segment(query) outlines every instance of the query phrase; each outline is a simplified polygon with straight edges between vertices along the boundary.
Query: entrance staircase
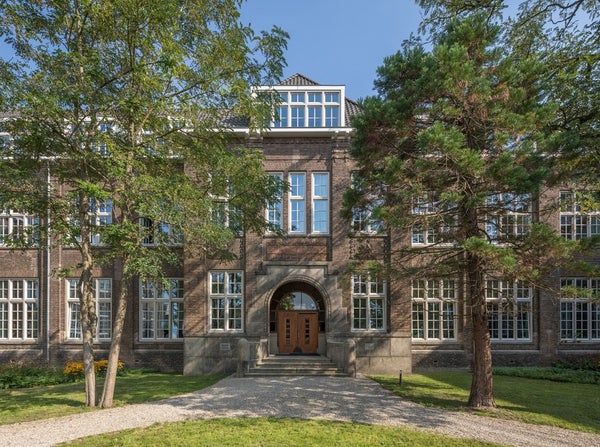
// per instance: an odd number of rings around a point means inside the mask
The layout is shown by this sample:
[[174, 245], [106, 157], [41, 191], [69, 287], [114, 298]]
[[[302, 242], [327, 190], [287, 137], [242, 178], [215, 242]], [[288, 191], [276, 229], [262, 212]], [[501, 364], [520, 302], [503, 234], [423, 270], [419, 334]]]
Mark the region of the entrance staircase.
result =
[[348, 375], [341, 370], [328, 358], [321, 356], [281, 355], [264, 357], [255, 367], [252, 367], [243, 375], [248, 377], [281, 376], [341, 376], [348, 377]]

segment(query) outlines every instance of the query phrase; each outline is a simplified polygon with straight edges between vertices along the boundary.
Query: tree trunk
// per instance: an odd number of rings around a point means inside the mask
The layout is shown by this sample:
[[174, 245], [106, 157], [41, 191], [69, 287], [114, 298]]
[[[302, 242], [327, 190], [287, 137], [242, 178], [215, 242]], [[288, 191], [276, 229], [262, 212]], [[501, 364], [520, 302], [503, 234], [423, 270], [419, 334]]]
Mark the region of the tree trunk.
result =
[[113, 407], [113, 401], [118, 369], [121, 341], [126, 319], [127, 303], [129, 292], [129, 279], [125, 276], [121, 282], [120, 291], [118, 295], [117, 310], [113, 326], [113, 330], [104, 385], [103, 392], [100, 403], [100, 407], [105, 408]]
[[485, 269], [482, 261], [477, 255], [467, 254], [468, 301], [470, 309], [470, 316], [472, 327], [473, 354], [472, 363], [472, 380], [468, 404], [471, 408], [495, 407], [493, 387], [492, 360], [484, 281], [485, 281]]

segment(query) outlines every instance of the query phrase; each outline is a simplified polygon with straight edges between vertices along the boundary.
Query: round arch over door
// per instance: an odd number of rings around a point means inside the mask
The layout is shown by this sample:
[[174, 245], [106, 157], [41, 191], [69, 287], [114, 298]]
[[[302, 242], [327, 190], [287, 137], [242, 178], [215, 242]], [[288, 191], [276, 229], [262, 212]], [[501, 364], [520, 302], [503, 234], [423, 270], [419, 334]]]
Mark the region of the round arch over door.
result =
[[313, 354], [318, 352], [318, 334], [325, 331], [325, 308], [323, 296], [315, 287], [307, 283], [299, 281], [295, 281], [284, 284], [276, 290], [270, 302], [269, 321], [270, 332], [277, 334], [277, 345], [279, 354]]

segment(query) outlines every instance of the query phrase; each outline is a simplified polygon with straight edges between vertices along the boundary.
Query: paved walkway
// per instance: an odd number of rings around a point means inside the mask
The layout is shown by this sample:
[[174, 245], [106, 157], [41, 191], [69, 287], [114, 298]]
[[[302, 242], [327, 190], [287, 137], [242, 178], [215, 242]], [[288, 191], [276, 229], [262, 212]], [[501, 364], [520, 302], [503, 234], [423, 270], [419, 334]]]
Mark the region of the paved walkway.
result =
[[133, 405], [88, 413], [25, 423], [0, 426], [0, 446], [21, 447], [48, 446], [85, 436], [150, 425], [154, 423], [203, 418], [232, 417], [277, 417], [325, 419], [407, 427], [420, 430], [432, 431], [458, 437], [473, 438], [512, 446], [577, 447], [600, 447], [600, 436], [544, 426], [537, 426], [493, 418], [429, 408], [404, 400], [385, 390], [376, 383], [366, 378], [307, 377], [275, 378], [238, 378], [230, 377], [208, 388], [186, 395], [147, 404]]

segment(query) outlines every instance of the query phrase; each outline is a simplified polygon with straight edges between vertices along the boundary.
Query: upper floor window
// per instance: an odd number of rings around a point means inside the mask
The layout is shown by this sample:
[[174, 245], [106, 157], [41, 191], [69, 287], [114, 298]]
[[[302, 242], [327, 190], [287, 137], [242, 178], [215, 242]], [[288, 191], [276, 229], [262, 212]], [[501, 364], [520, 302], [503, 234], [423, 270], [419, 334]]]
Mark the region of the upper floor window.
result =
[[157, 245], [161, 244], [170, 245], [181, 245], [183, 242], [183, 233], [174, 227], [174, 226], [164, 222], [158, 222], [148, 218], [139, 218], [139, 224], [142, 234], [142, 245]]
[[427, 245], [443, 243], [452, 243], [451, 234], [456, 224], [456, 217], [453, 206], [449, 204], [441, 202], [435, 193], [426, 193], [420, 196], [416, 196], [412, 198], [412, 204], [411, 213], [414, 218], [414, 223], [412, 226], [412, 231], [411, 240], [413, 245]]
[[[383, 202], [376, 198], [367, 196], [367, 202], [369, 203], [353, 206], [351, 227], [353, 232], [358, 233], [379, 233], [383, 228], [383, 223], [374, 217], [374, 212]], [[352, 188], [357, 191], [361, 190], [360, 180], [357, 173], [352, 173]]]
[[306, 233], [306, 173], [289, 173], [289, 215], [289, 229], [290, 233]]
[[29, 340], [38, 338], [39, 334], [39, 284], [37, 280], [15, 279], [0, 279], [0, 339], [17, 340]]
[[29, 243], [35, 243], [37, 237], [36, 228], [39, 223], [39, 219], [33, 216], [4, 209], [0, 209], [0, 246], [9, 245], [11, 240], [17, 243], [21, 242], [26, 244]]
[[[91, 199], [89, 207], [90, 223], [93, 227], [103, 227], [112, 224], [112, 214], [113, 210], [112, 203], [112, 199], [101, 200]], [[102, 244], [101, 235], [100, 233], [91, 234], [91, 244], [98, 245]]]
[[306, 91], [300, 91], [280, 92], [280, 103], [277, 107], [273, 124], [274, 128], [285, 128], [289, 127], [296, 128], [316, 128], [325, 127], [329, 128], [341, 126], [342, 110], [343, 103], [342, 102], [343, 95], [342, 90], [334, 91], [329, 90], [317, 91], [308, 88]]
[[329, 173], [326, 172], [322, 173], [312, 173], [312, 229], [313, 233], [325, 234], [329, 232]]
[[380, 278], [372, 278], [368, 275], [360, 275], [356, 274], [352, 276], [352, 330], [384, 330], [386, 317], [385, 300], [386, 289], [385, 284]]
[[561, 281], [561, 291], [565, 297], [560, 302], [560, 339], [566, 341], [600, 341], [600, 304], [589, 299], [600, 295], [600, 278], [563, 278]]
[[[95, 338], [99, 340], [110, 340], [112, 332], [112, 280], [103, 278], [94, 280], [94, 286], [93, 290], [94, 296], [94, 302], [98, 318]], [[82, 336], [81, 327], [81, 308], [80, 301], [81, 293], [78, 279], [69, 279], [67, 282], [67, 303], [68, 309], [67, 316], [68, 338], [81, 340]]]
[[526, 194], [498, 193], [490, 195], [486, 201], [487, 211], [486, 232], [489, 241], [493, 243], [501, 243], [512, 238], [526, 235], [529, 231], [531, 223], [531, 196]]
[[423, 340], [456, 340], [456, 309], [457, 285], [455, 279], [422, 279], [412, 281], [411, 285], [412, 307], [412, 338]]
[[491, 338], [494, 340], [530, 340], [532, 288], [523, 281], [510, 281], [495, 279], [490, 279], [486, 281], [486, 293], [488, 316], [488, 322]]
[[283, 229], [283, 223], [282, 219], [283, 213], [283, 173], [273, 173], [269, 175], [271, 175], [275, 180], [278, 184], [278, 190], [277, 197], [272, 202], [268, 203], [266, 211], [266, 218], [269, 225], [270, 230], [276, 231]]
[[561, 234], [564, 238], [569, 239], [579, 240], [583, 238], [600, 234], [600, 211], [593, 205], [585, 207], [585, 199], [582, 193], [571, 191], [560, 191], [560, 226]]
[[163, 281], [157, 280], [141, 280], [140, 285], [140, 338], [143, 340], [166, 340], [181, 339], [184, 335], [184, 288], [183, 279], [175, 278], [167, 278]]

